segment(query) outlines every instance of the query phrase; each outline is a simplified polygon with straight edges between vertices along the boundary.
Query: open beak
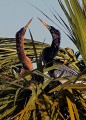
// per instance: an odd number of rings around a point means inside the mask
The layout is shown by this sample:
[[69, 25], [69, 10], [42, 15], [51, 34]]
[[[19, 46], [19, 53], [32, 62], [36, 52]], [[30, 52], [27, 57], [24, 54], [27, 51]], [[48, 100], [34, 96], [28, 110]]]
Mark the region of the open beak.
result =
[[25, 25], [25, 29], [27, 29], [31, 22], [33, 18]]
[[39, 18], [38, 18], [45, 26], [48, 30], [49, 26], [50, 25], [48, 25]]

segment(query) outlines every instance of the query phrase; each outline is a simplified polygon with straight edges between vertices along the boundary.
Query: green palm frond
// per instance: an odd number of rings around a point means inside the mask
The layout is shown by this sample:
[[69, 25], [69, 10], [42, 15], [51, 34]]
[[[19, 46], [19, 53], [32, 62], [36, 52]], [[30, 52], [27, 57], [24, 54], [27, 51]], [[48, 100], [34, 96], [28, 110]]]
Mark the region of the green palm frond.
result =
[[[15, 59], [13, 58], [17, 59], [16, 48], [15, 38], [3, 38], [1, 39], [0, 37], [0, 60], [3, 60], [1, 61], [8, 59]], [[34, 63], [34, 58], [35, 58], [33, 49], [32, 40], [26, 39], [25, 40], [25, 51], [28, 57], [29, 56], [33, 61]], [[38, 55], [39, 55], [43, 47], [44, 45], [45, 47], [49, 45], [47, 44], [45, 44], [41, 42], [35, 41], [34, 43], [37, 50]]]
[[[43, 83], [39, 83], [39, 84], [32, 80], [27, 82], [23, 79], [19, 80], [16, 80], [12, 82], [5, 82], [2, 88], [2, 85], [0, 85], [1, 90], [0, 88], [0, 119], [2, 120], [6, 119], [8, 120], [10, 118], [14, 120], [27, 119], [27, 120], [30, 119], [49, 119], [49, 120], [54, 118], [55, 119], [62, 119], [73, 118], [71, 115], [72, 114], [74, 115], [74, 119], [77, 117], [80, 119], [81, 117], [84, 119], [85, 112], [84, 112], [86, 108], [85, 100], [83, 98], [80, 92], [81, 89], [85, 89], [84, 85], [81, 86], [76, 84], [75, 85], [71, 84], [72, 85], [68, 84], [72, 81], [68, 81], [70, 82], [62, 85], [58, 85], [57, 82], [59, 81], [54, 81], [49, 77], [38, 71], [33, 71], [36, 73], [39, 75], [40, 75], [44, 76], [44, 80], [45, 79]], [[80, 111], [83, 111], [83, 115], [81, 114], [82, 112]], [[70, 79], [72, 80], [74, 78]], [[56, 85], [56, 89], [55, 87]], [[79, 102], [78, 100], [79, 98]], [[66, 108], [66, 112], [65, 110]], [[63, 107], [64, 106], [66, 107]]]
[[[15, 67], [21, 65], [21, 63], [19, 61], [17, 56], [15, 38], [0, 38], [0, 79], [4, 79], [5, 80], [10, 79], [14, 79], [14, 77], [12, 73], [12, 67]], [[34, 63], [36, 63], [36, 56], [35, 58], [34, 52], [32, 40], [28, 39], [25, 39], [25, 51], [27, 55], [32, 61]], [[35, 41], [34, 40], [34, 44], [37, 52], [37, 57], [39, 57], [41, 52], [43, 48], [43, 46], [45, 47], [50, 45], [41, 42]]]
[[59, 3], [67, 18], [70, 25], [70, 29], [69, 27], [67, 27], [66, 23], [64, 24], [67, 29], [68, 29], [70, 36], [70, 38], [72, 41], [76, 46], [79, 50], [82, 56], [85, 63], [86, 65], [86, 55], [85, 57], [86, 51], [86, 33], [85, 35], [86, 31], [86, 13], [85, 15], [86, 11], [85, 9], [86, 4], [85, 0], [82, 0], [82, 4], [81, 6], [78, 0], [74, 1], [73, 0], [67, 1], [69, 0], [64, 0], [65, 4], [67, 8], [66, 9], [62, 1], [60, 0], [58, 0]]

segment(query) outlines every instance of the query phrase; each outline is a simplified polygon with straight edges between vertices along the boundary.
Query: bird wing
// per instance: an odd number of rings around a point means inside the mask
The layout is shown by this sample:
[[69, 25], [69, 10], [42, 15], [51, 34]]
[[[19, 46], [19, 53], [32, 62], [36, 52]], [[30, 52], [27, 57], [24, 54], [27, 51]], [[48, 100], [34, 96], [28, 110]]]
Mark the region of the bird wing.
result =
[[74, 76], [78, 75], [80, 73], [81, 72], [72, 66], [69, 66], [63, 65], [57, 68], [53, 71], [53, 75], [55, 78], [60, 77]]

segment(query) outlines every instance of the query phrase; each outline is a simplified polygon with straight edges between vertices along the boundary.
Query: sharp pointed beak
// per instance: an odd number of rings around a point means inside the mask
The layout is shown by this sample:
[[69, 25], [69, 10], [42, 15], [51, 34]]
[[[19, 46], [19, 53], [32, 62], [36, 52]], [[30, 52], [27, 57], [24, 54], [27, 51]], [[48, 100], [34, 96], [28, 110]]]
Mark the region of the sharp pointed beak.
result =
[[25, 29], [27, 29], [31, 22], [33, 18], [25, 25]]
[[38, 18], [45, 26], [48, 30], [49, 26], [50, 25], [48, 25], [39, 18]]

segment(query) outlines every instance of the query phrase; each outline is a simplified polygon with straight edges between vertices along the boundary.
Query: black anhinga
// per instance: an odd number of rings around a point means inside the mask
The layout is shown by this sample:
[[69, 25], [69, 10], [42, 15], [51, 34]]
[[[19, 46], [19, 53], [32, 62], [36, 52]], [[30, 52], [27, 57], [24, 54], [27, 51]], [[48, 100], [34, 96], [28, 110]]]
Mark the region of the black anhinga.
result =
[[52, 26], [50, 26], [45, 23], [39, 18], [38, 18], [47, 28], [50, 32], [52, 36], [53, 39], [52, 42], [51, 46], [49, 47], [44, 48], [42, 52], [42, 58], [44, 63], [47, 64], [48, 62], [48, 67], [50, 65], [53, 59], [56, 55], [59, 49], [60, 43], [60, 34], [59, 30], [56, 29]]
[[33, 66], [31, 61], [26, 55], [24, 49], [24, 37], [26, 30], [31, 22], [32, 20], [32, 19], [24, 26], [26, 27], [22, 27], [16, 34], [16, 47], [19, 60], [22, 64], [22, 67], [20, 72], [20, 76], [22, 76], [25, 72], [26, 69], [32, 71], [33, 70]]
[[[46, 63], [46, 67], [50, 67], [51, 66], [55, 64], [53, 63], [59, 63], [57, 62], [59, 61], [55, 62], [57, 61], [54, 62], [54, 59], [53, 59], [57, 54], [58, 50], [59, 52], [60, 40], [61, 38], [59, 30], [57, 30], [57, 29], [53, 27], [48, 25], [39, 18], [38, 18], [46, 27], [50, 32], [52, 36], [52, 43], [50, 47], [47, 47], [43, 49], [42, 54], [42, 59], [44, 63], [45, 65]], [[64, 64], [61, 65], [61, 66], [53, 70], [49, 71], [50, 76], [53, 77], [57, 77], [61, 76], [62, 77], [69, 76], [73, 76], [79, 74], [79, 70], [78, 70], [71, 66], [68, 66]]]

